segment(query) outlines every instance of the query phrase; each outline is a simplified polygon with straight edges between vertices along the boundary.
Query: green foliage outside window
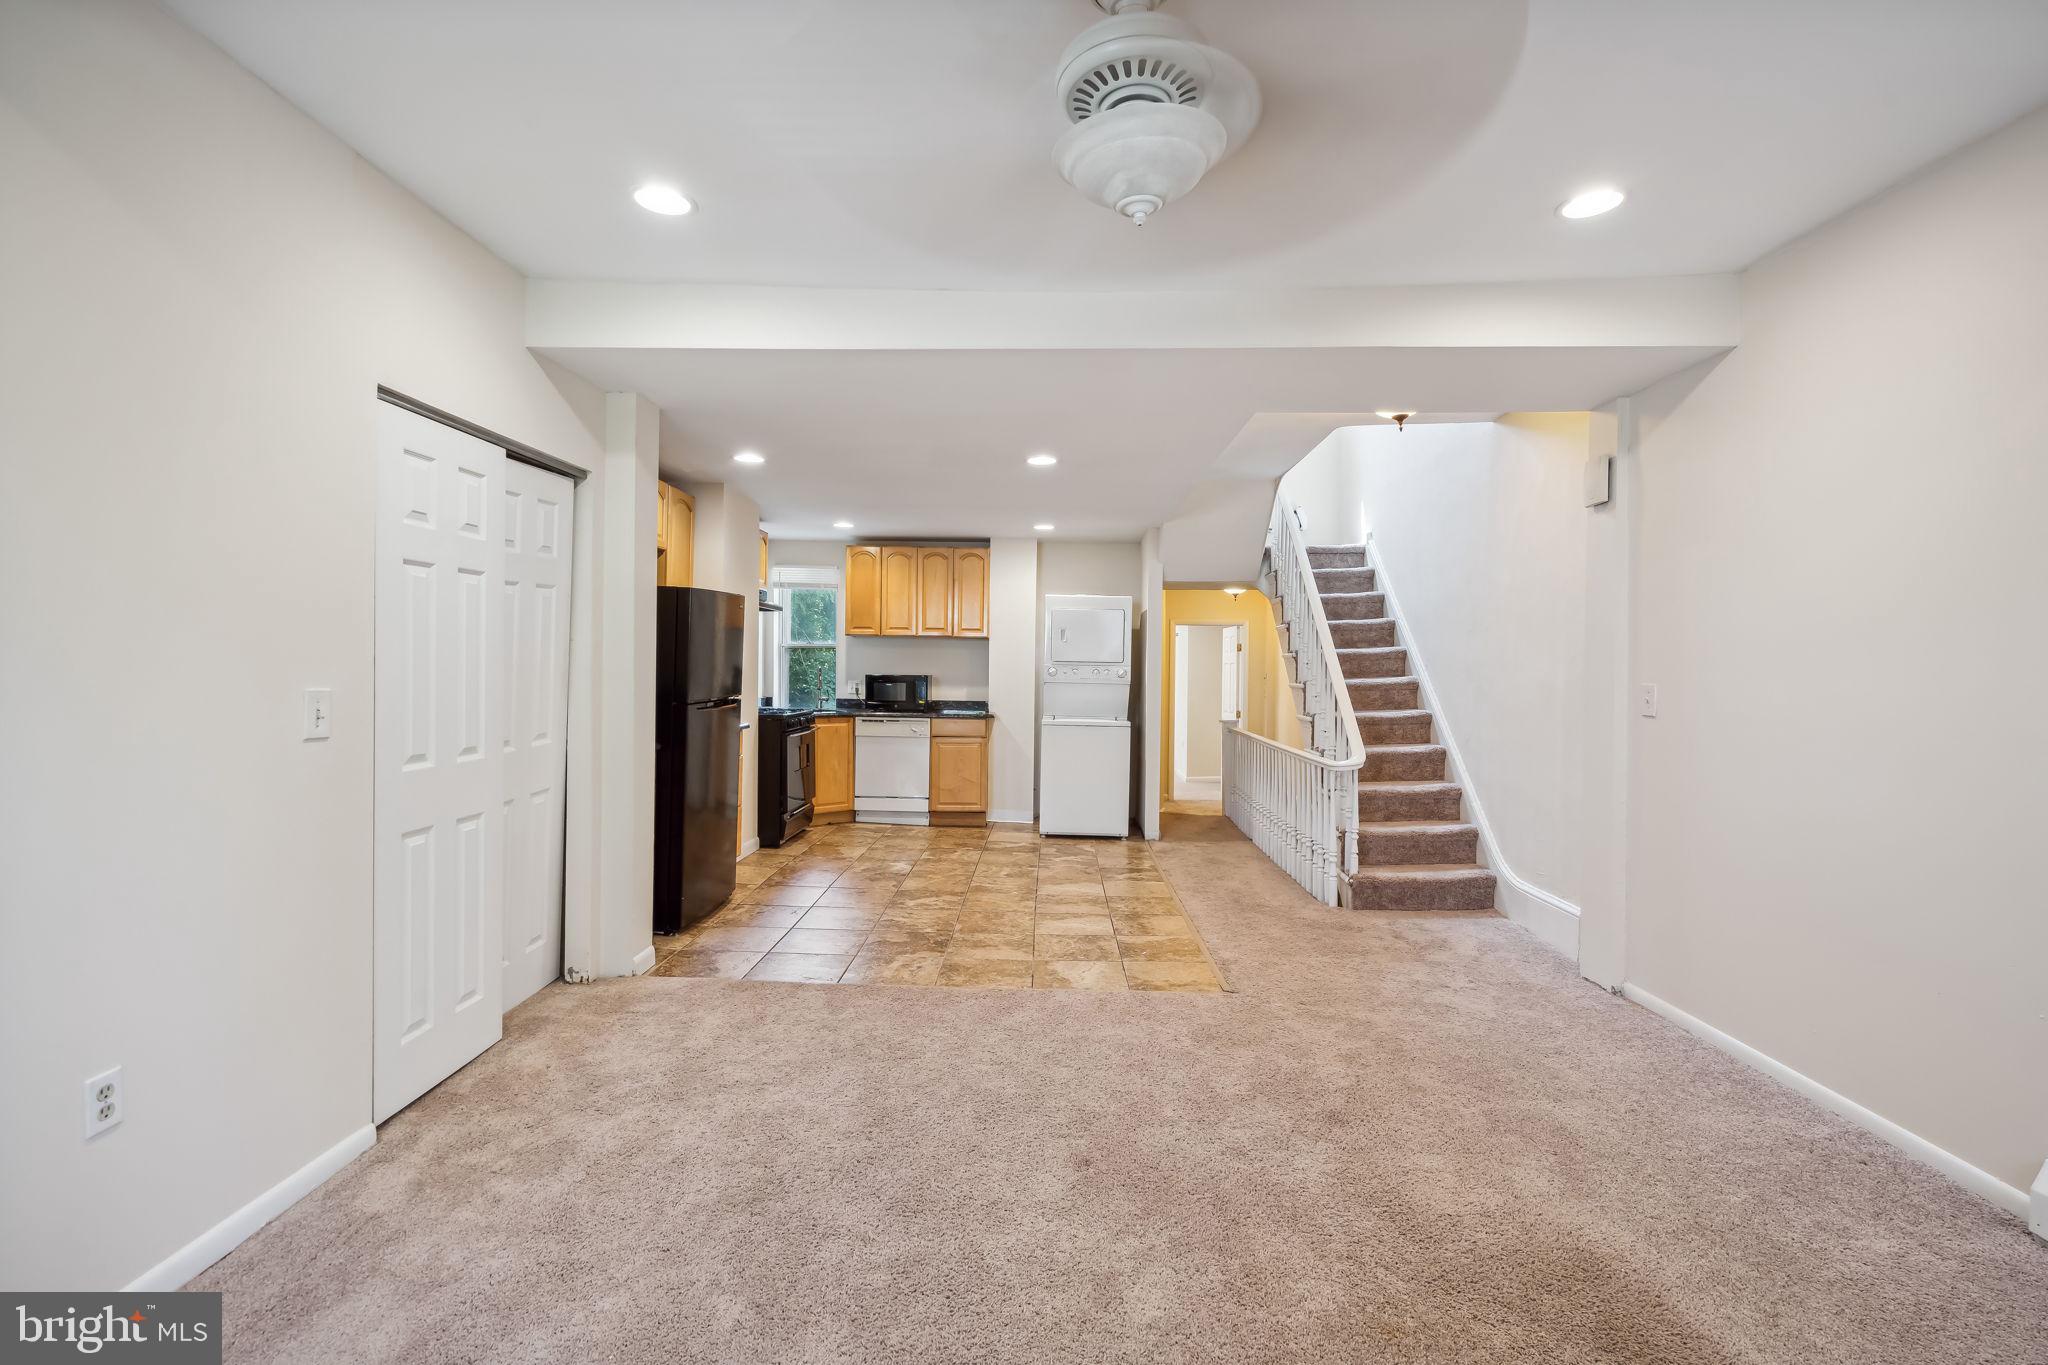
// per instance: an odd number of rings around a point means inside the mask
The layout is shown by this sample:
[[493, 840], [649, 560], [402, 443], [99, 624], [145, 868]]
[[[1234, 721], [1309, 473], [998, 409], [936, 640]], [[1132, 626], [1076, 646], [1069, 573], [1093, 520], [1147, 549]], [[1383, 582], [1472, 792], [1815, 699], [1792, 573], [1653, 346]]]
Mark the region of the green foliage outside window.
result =
[[791, 591], [789, 599], [789, 639], [792, 644], [833, 644], [836, 639], [836, 592], [829, 588], [801, 588]]
[[794, 646], [788, 649], [788, 700], [791, 707], [812, 708], [829, 704], [836, 695], [836, 648], [830, 645], [819, 647]]
[[836, 696], [837, 591], [830, 587], [801, 587], [790, 590], [787, 609], [788, 647], [786, 651], [788, 675], [787, 695], [791, 706], [812, 707], [830, 704]]

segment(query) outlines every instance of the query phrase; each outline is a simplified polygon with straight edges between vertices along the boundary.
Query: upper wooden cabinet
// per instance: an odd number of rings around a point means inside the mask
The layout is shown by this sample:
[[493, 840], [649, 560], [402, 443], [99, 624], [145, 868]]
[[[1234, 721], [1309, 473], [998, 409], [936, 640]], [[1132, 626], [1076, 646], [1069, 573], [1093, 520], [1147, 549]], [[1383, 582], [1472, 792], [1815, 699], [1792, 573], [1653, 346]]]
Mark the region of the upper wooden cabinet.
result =
[[952, 612], [951, 632], [954, 636], [986, 638], [988, 633], [990, 551], [983, 547], [958, 547], [952, 553]]
[[984, 546], [848, 546], [844, 579], [846, 635], [853, 636], [937, 636], [987, 638], [988, 631], [990, 551]]
[[875, 636], [881, 634], [881, 548], [872, 546], [849, 546], [846, 551], [845, 583], [845, 630], [848, 635]]
[[884, 636], [905, 636], [919, 633], [918, 553], [914, 547], [886, 546], [880, 548], [881, 564], [880, 634]]
[[916, 547], [918, 590], [917, 635], [943, 636], [952, 634], [953, 578], [954, 551], [949, 547]]
[[657, 583], [661, 586], [691, 586], [694, 549], [694, 500], [689, 494], [664, 482], [657, 482]]

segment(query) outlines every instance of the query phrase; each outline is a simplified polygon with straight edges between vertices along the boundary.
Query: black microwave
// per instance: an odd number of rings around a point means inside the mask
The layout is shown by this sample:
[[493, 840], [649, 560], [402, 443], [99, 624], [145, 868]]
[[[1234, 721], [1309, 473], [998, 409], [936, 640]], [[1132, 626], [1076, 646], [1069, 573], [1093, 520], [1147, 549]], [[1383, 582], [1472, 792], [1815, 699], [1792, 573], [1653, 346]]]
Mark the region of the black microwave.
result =
[[865, 678], [865, 701], [868, 707], [875, 709], [910, 711], [923, 711], [929, 708], [929, 675], [889, 675], [867, 674]]

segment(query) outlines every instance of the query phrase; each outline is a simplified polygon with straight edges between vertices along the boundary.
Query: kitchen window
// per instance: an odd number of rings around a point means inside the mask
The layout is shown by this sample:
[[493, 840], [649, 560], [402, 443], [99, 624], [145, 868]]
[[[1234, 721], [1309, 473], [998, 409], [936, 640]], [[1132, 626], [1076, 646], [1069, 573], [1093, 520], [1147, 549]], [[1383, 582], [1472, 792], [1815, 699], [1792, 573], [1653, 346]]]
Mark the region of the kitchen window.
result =
[[780, 566], [771, 571], [769, 598], [783, 609], [771, 615], [775, 625], [770, 637], [772, 656], [765, 671], [773, 681], [772, 694], [776, 705], [809, 708], [830, 705], [839, 695], [840, 647], [840, 577], [837, 569], [811, 566]]

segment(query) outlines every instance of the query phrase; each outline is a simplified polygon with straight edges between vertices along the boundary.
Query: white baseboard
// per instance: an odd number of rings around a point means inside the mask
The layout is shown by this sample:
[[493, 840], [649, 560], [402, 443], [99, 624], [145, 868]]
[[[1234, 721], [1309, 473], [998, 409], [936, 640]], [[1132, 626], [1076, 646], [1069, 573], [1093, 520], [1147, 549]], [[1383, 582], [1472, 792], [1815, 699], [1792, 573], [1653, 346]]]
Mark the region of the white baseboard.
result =
[[656, 964], [657, 956], [654, 946], [650, 943], [647, 947], [636, 954], [632, 961], [632, 975], [641, 975], [651, 971]]
[[759, 839], [755, 838], [746, 841], [741, 845], [738, 857], [743, 859], [758, 851], [761, 846]]
[[1500, 865], [1495, 872], [1506, 873], [1497, 883], [1497, 907], [1504, 916], [1528, 930], [1541, 941], [1576, 962], [1579, 956], [1579, 934], [1580, 916], [1577, 908], [1515, 877]]
[[1221, 777], [1189, 777], [1176, 775], [1173, 800], [1221, 801]]
[[1622, 984], [1622, 995], [1857, 1125], [2007, 1212], [2027, 1218], [2029, 1201], [2025, 1193], [1908, 1130], [1631, 983]]
[[2048, 1161], [2044, 1163], [2029, 1192], [2030, 1208], [2028, 1216], [2029, 1231], [2037, 1238], [2048, 1244]]
[[1029, 809], [1017, 810], [992, 810], [987, 813], [988, 821], [992, 824], [1004, 823], [1029, 825], [1034, 823], [1036, 818], [1035, 812]]
[[124, 1292], [166, 1292], [176, 1290], [213, 1265], [355, 1158], [376, 1144], [375, 1125], [365, 1125], [248, 1203], [125, 1286]]

